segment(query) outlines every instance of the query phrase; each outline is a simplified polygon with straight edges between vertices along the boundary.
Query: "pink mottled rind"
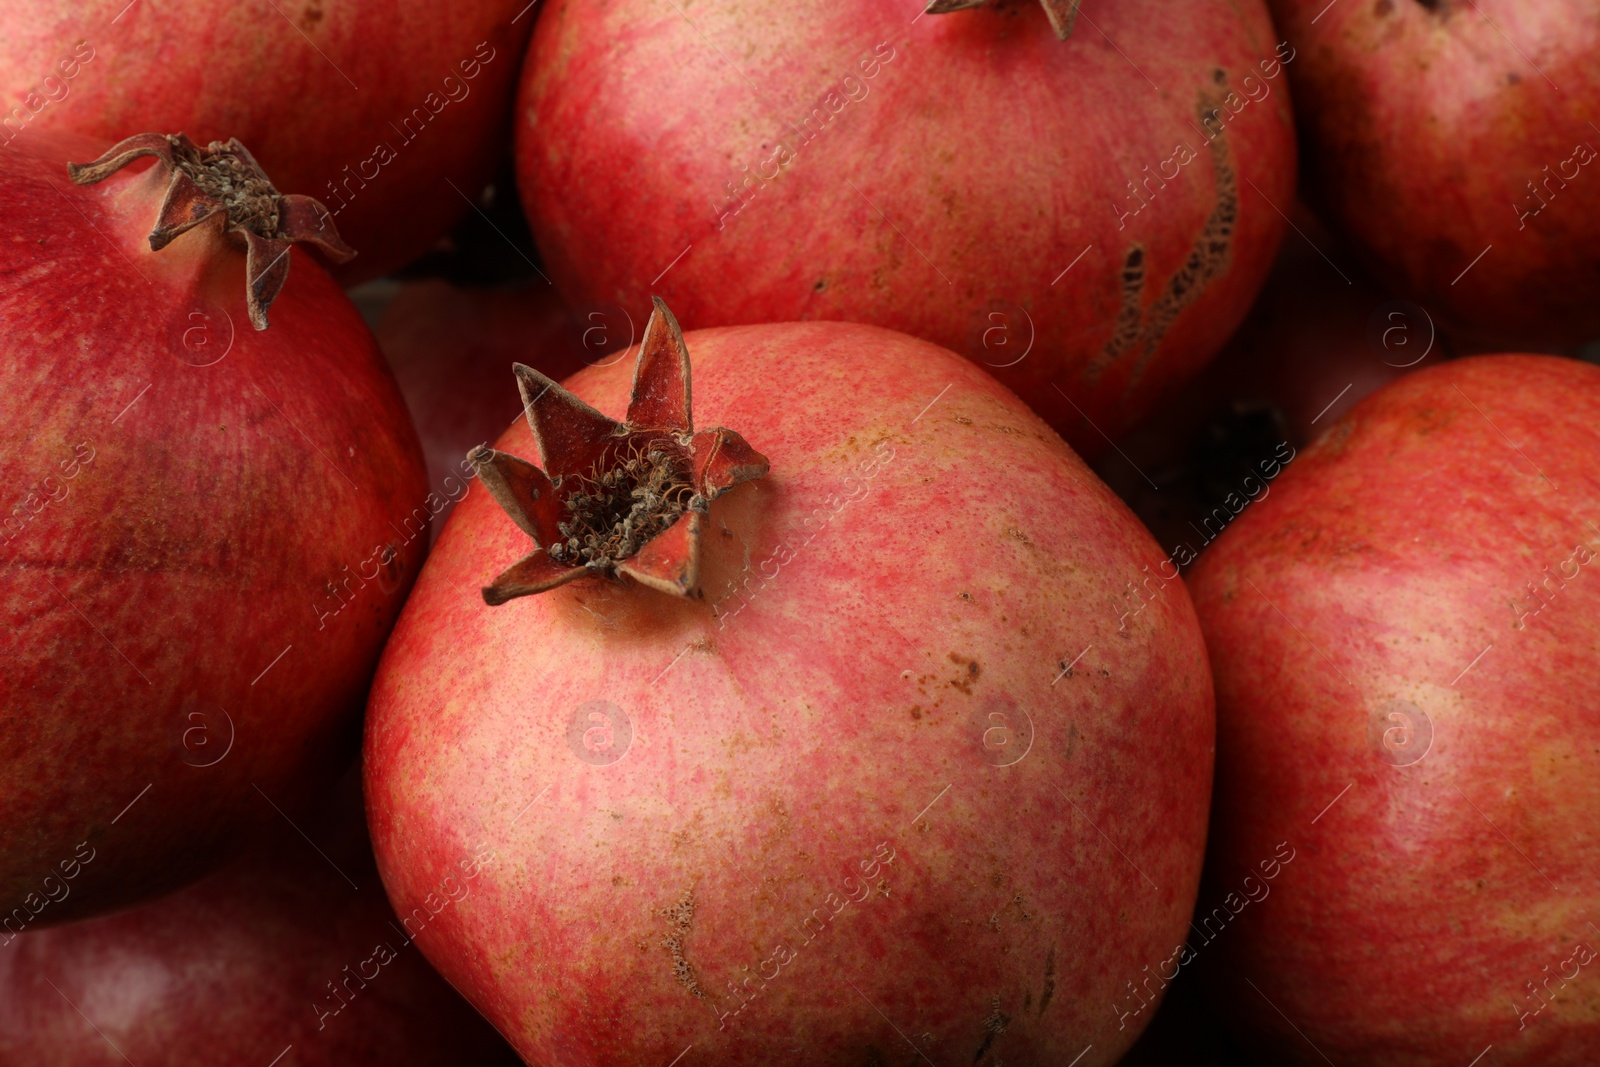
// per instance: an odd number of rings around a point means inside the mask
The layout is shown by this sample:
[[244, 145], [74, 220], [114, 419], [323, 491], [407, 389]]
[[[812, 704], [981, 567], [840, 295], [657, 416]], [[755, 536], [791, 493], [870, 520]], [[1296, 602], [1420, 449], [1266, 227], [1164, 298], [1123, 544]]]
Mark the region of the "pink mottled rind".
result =
[[[73, 186], [58, 159], [94, 160], [107, 144], [36, 133], [26, 145], [0, 153], [0, 277], [0, 394], [6, 437], [0, 456], [0, 654], [5, 713], [0, 718], [0, 936], [132, 903], [195, 879], [242, 847], [256, 826], [302, 810], [327, 784], [354, 747], [365, 686], [426, 543], [427, 508], [410, 540], [400, 531], [427, 495], [419, 447], [395, 385], [358, 313], [324, 270], [298, 247], [267, 331], [253, 330], [246, 313], [243, 250], [223, 240], [218, 216], [152, 253], [147, 242], [168, 177], [153, 161], [134, 164], [93, 186]], [[63, 887], [62, 868], [86, 840], [98, 857]], [[373, 552], [388, 542], [402, 549], [386, 566]]]
[[[1444, 363], [1389, 384], [1334, 425], [1203, 555], [1190, 580], [1217, 676], [1218, 778], [1208, 879], [1232, 887], [1283, 840], [1298, 852], [1267, 898], [1222, 931], [1214, 951], [1225, 964], [1211, 984], [1217, 1010], [1274, 1063], [1463, 1067], [1492, 1044], [1484, 1063], [1584, 1067], [1600, 1061], [1600, 959], [1578, 966], [1575, 945], [1600, 951], [1600, 835], [1600, 732], [1593, 687], [1600, 627], [1600, 471], [1600, 370], [1574, 360], [1505, 354]], [[1384, 711], [1396, 699], [1414, 704], [1413, 734]], [[1540, 610], [1528, 584], [1548, 582]], [[1542, 1012], [1527, 983], [1549, 999]]]
[[0, 0], [0, 100], [0, 145], [19, 148], [43, 133], [77, 133], [110, 143], [146, 130], [186, 133], [201, 144], [238, 136], [281, 190], [319, 198], [333, 211], [340, 233], [360, 255], [334, 273], [347, 284], [388, 273], [421, 255], [464, 214], [503, 156], [506, 121], [532, 15], [511, 22], [528, 0], [254, 0], [228, 4], [199, 0]]
[[[643, 307], [652, 294], [664, 297], [686, 328], [814, 319], [866, 322], [918, 335], [973, 358], [1015, 391], [1081, 451], [1097, 450], [1213, 356], [1242, 318], [1269, 268], [1294, 193], [1295, 149], [1284, 57], [1261, 0], [1125, 1], [1084, 10], [1071, 40], [1059, 41], [1035, 1], [918, 17], [920, 3], [714, 0], [681, 10], [632, 0], [558, 1], [542, 11], [517, 101], [516, 154], [521, 196], [552, 277], [568, 298]], [[1144, 281], [1135, 299], [1125, 302], [1125, 271], [1136, 248]], [[1139, 313], [1139, 334], [1113, 346], [1123, 306]], [[1214, 142], [1202, 128], [1201, 111], [1222, 107]], [[739, 209], [729, 186], [744, 187], [755, 190]]]
[[1310, 193], [1339, 231], [1361, 248], [1383, 283], [1419, 301], [1451, 331], [1502, 350], [1586, 343], [1600, 334], [1600, 121], [1600, 7], [1588, 0], [1283, 0], [1268, 0], [1282, 32], [1303, 54], [1290, 68]]
[[[447, 526], [389, 644], [370, 701], [365, 753], [368, 814], [385, 883], [401, 915], [429, 914], [440, 880], [484, 842], [503, 859], [481, 875], [474, 900], [439, 911], [418, 940], [431, 961], [533, 1062], [730, 1064], [972, 1061], [1053, 1063], [1110, 1064], [1135, 1037], [1111, 1008], [1114, 991], [1181, 941], [1197, 885], [1211, 773], [1212, 699], [1204, 652], [1182, 584], [1168, 582], [1141, 613], [1123, 590], [1158, 569], [1162, 554], [1134, 518], [1039, 419], [984, 372], [938, 347], [870, 326], [822, 323], [691, 331], [695, 425], [733, 428], [771, 461], [770, 473], [714, 501], [705, 533], [703, 602], [594, 578], [490, 609], [477, 588], [530, 542], [484, 491], [468, 494]], [[587, 402], [615, 417], [627, 407], [630, 365], [585, 369], [566, 383]], [[518, 423], [495, 447], [531, 456], [531, 433]], [[744, 1009], [730, 984], [769, 981]], [[1020, 708], [1032, 721], [1032, 747], [1013, 762], [1023, 743]]]

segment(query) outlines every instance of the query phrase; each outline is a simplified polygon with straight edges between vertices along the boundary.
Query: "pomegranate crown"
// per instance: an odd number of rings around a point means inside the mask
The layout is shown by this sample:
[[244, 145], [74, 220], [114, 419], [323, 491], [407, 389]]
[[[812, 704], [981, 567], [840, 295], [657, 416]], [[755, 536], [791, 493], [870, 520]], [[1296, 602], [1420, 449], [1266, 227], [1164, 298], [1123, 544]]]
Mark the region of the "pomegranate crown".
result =
[[721, 427], [695, 432], [692, 425], [690, 359], [680, 326], [663, 301], [655, 297], [637, 357], [626, 420], [619, 424], [533, 368], [515, 363], [513, 368], [544, 469], [484, 445], [467, 456], [492, 496], [534, 543], [534, 550], [501, 573], [482, 593], [490, 606], [546, 591], [586, 575], [628, 576], [647, 586], [680, 596], [699, 597], [699, 551], [710, 501], [737, 485], [766, 475], [770, 463], [736, 432]]
[[[1040, 0], [1058, 39], [1065, 40], [1070, 37], [1082, 0]], [[985, 5], [994, 0], [930, 0], [924, 10], [925, 14], [945, 14]]]
[[236, 138], [199, 147], [183, 133], [172, 135], [146, 133], [126, 138], [90, 164], [68, 164], [69, 178], [79, 186], [97, 183], [141, 157], [155, 156], [171, 175], [154, 230], [149, 234], [150, 249], [159, 251], [180, 235], [219, 214], [224, 216], [224, 233], [242, 235], [246, 248], [246, 293], [250, 319], [257, 331], [268, 328], [267, 311], [288, 278], [290, 246], [298, 240], [314, 244], [336, 263], [346, 262], [357, 255], [340, 237], [327, 209], [316, 199], [298, 194], [281, 195], [248, 150]]

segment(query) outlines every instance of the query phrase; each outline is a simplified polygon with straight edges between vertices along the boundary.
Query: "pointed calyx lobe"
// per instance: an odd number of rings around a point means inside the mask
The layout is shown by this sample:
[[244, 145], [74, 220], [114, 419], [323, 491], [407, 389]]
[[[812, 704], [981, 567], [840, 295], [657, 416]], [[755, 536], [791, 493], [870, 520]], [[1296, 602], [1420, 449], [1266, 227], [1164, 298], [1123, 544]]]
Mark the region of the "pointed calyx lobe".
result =
[[[1040, 0], [1058, 39], [1065, 40], [1070, 37], [1082, 0]], [[928, 14], [945, 14], [985, 5], [995, 0], [931, 0], [923, 11]]]
[[246, 247], [247, 304], [251, 320], [257, 331], [268, 328], [267, 311], [288, 277], [290, 245], [300, 240], [315, 245], [336, 264], [346, 262], [357, 254], [341, 240], [326, 208], [312, 197], [280, 194], [245, 147], [235, 139], [198, 146], [184, 134], [168, 135], [149, 133], [126, 138], [92, 163], [68, 165], [70, 179], [80, 185], [97, 183], [139, 158], [155, 156], [171, 175], [154, 230], [148, 235], [152, 250], [158, 251], [185, 232], [215, 216], [223, 216], [224, 233], [241, 235]]
[[658, 297], [640, 345], [626, 421], [620, 423], [592, 408], [540, 372], [518, 363], [514, 369], [543, 467], [482, 445], [469, 455], [488, 490], [517, 525], [533, 539], [536, 548], [497, 577], [482, 593], [490, 606], [545, 591], [587, 575], [625, 575], [654, 588], [680, 596], [699, 597], [699, 551], [709, 502], [728, 489], [767, 474], [769, 462], [733, 431], [721, 428], [693, 431], [689, 356], [679, 324]]

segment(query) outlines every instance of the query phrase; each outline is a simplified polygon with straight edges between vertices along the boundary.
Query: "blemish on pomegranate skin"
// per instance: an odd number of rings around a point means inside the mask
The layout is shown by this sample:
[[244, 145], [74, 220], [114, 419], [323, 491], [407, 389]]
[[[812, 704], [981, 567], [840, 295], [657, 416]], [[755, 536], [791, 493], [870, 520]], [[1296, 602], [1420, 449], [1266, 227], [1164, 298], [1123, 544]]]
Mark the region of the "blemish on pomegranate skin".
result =
[[660, 914], [669, 921], [669, 930], [660, 943], [662, 947], [667, 949], [672, 959], [672, 971], [674, 978], [698, 999], [706, 999], [707, 995], [700, 985], [695, 970], [686, 958], [684, 944], [693, 921], [694, 909], [692, 891], [686, 891], [678, 903], [672, 907], [661, 909]]
[[1385, 17], [1392, 13], [1394, 9], [1393, 0], [1377, 0], [1373, 10], [1376, 17]]
[[1135, 244], [1126, 252], [1122, 273], [1122, 303], [1116, 318], [1112, 336], [1101, 351], [1085, 370], [1084, 378], [1091, 386], [1097, 383], [1104, 370], [1137, 342], [1140, 333], [1141, 301], [1145, 278], [1145, 256], [1143, 246]]
[[[1226, 142], [1220, 131], [1206, 140], [1212, 160], [1216, 186], [1214, 205], [1184, 263], [1152, 306], [1140, 334], [1142, 349], [1125, 388], [1125, 395], [1139, 383], [1146, 368], [1170, 327], [1181, 311], [1197, 300], [1210, 280], [1225, 271], [1230, 262], [1232, 240], [1238, 216], [1239, 202], [1237, 179]], [[1203, 97], [1197, 110], [1204, 128], [1204, 117], [1214, 110], [1215, 105]]]

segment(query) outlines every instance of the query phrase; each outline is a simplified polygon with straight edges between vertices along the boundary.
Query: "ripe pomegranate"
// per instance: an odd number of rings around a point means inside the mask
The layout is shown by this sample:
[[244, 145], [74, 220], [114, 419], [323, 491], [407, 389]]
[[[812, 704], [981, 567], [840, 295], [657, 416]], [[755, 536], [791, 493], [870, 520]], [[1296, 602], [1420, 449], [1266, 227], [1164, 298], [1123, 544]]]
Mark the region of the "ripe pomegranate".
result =
[[[327, 822], [306, 825], [314, 845], [284, 825], [274, 840], [199, 884], [129, 912], [21, 935], [0, 951], [0, 1060], [14, 1067], [116, 1063], [260, 1067], [272, 1062], [300, 1067], [510, 1065], [520, 1062], [485, 1022], [422, 959], [384, 898], [360, 821], [359, 779]], [[451, 889], [465, 900], [476, 886], [464, 874]], [[504, 862], [485, 851], [484, 863]]]
[[432, 520], [435, 535], [477, 474], [464, 457], [477, 445], [496, 440], [523, 411], [515, 393], [506, 389], [507, 371], [515, 361], [529, 364], [561, 379], [591, 361], [623, 358], [611, 349], [630, 344], [635, 328], [621, 309], [589, 308], [574, 317], [555, 295], [549, 283], [539, 279], [503, 288], [466, 288], [435, 278], [401, 285], [373, 330], [417, 425], [427, 463], [430, 484], [448, 503]]
[[[910, 332], [967, 354], [1009, 385], [1081, 450], [1095, 451], [1214, 355], [1242, 318], [1271, 263], [1294, 187], [1294, 143], [1284, 70], [1296, 53], [1275, 38], [1263, 3], [1207, 0], [1180, 7], [1138, 0], [1083, 11], [1069, 40], [1059, 40], [1039, 4], [999, 4], [922, 17], [903, 5], [714, 0], [688, 14], [631, 0], [552, 0], [535, 31], [518, 103], [516, 160], [523, 201], [557, 287], [572, 301], [611, 300], [632, 308], [659, 292], [696, 326], [818, 319], [857, 320]], [[1053, 0], [1059, 25], [1069, 5]]]
[[0, 936], [128, 904], [182, 884], [219, 865], [261, 823], [298, 810], [326, 786], [353, 746], [361, 697], [421, 553], [407, 548], [408, 511], [425, 498], [422, 459], [400, 397], [363, 322], [334, 282], [293, 240], [309, 240], [337, 255], [343, 244], [311, 198], [279, 195], [242, 146], [149, 135], [132, 138], [77, 174], [75, 186], [56, 158], [93, 159], [105, 145], [39, 133], [0, 155], [0, 214], [12, 222], [10, 239], [0, 243], [0, 271], [17, 282], [0, 295], [0, 332], [7, 346], [0, 386], [6, 429], [0, 476], [8, 496], [0, 526], [5, 717], [0, 722], [0, 826]]
[[[636, 362], [586, 368], [562, 387], [519, 368], [531, 419], [475, 455], [491, 494], [470, 494], [445, 529], [390, 641], [371, 696], [365, 751], [368, 816], [384, 881], [401, 916], [438, 912], [418, 939], [429, 959], [500, 1028], [529, 1062], [739, 1064], [954, 1060], [1110, 1064], [1137, 1036], [1106, 1005], [1181, 935], [1194, 898], [1210, 777], [1211, 697], [1205, 660], [1182, 585], [1146, 576], [1160, 554], [1136, 520], [1039, 419], [982, 370], [933, 345], [871, 326], [825, 323], [725, 328], [682, 335], [658, 305]], [[444, 907], [437, 887], [481, 839], [509, 858], [483, 874], [473, 900]], [[1133, 582], [1152, 587], [1134, 612]]]
[[[1210, 982], [1216, 1008], [1272, 1063], [1358, 1063], [1386, 1067], [1485, 1063], [1575, 1067], [1600, 1060], [1594, 977], [1600, 858], [1593, 813], [1600, 809], [1599, 734], [1586, 664], [1600, 629], [1600, 582], [1589, 572], [1600, 550], [1600, 480], [1592, 461], [1600, 442], [1600, 369], [1556, 357], [1508, 355], [1460, 359], [1405, 377], [1368, 398], [1304, 453], [1204, 556], [1190, 578], [1216, 675], [1219, 716], [1218, 782], [1208, 878], [1238, 891], [1213, 912], [1197, 914], [1191, 947], [1222, 964]], [[1251, 875], [1280, 848], [1294, 853], [1267, 895], [1251, 893]]]
[[1269, 0], [1280, 28], [1304, 58], [1290, 67], [1304, 147], [1309, 193], [1366, 254], [1384, 282], [1430, 309], [1443, 326], [1487, 343], [1518, 346], [1580, 343], [1600, 336], [1600, 306], [1592, 297], [1600, 282], [1600, 178], [1593, 173], [1600, 137], [1600, 74], [1592, 60], [1600, 44], [1600, 10], [1589, 0], [1390, 0], [1330, 5], [1324, 0]]
[[467, 211], [504, 150], [501, 138], [532, 19], [526, 0], [365, 0], [361, 3], [211, 3], [201, 0], [129, 3], [125, 0], [0, 0], [0, 100], [0, 144], [20, 147], [50, 129], [114, 141], [140, 129], [183, 130], [201, 143], [233, 135], [249, 145], [279, 185], [321, 198], [361, 256], [335, 273], [347, 284], [384, 274], [420, 255]]

